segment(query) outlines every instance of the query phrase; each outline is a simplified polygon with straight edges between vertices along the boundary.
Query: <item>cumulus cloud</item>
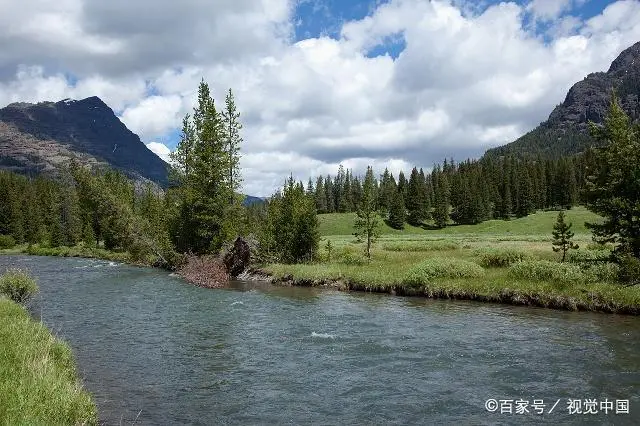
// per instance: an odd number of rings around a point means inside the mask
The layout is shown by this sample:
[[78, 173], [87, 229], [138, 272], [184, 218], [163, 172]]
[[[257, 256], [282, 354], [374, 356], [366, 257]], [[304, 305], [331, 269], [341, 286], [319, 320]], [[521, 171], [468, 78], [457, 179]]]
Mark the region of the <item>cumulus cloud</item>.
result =
[[169, 147], [162, 143], [158, 142], [151, 142], [146, 144], [147, 148], [150, 150], [167, 163], [171, 163], [170, 155], [171, 151]]
[[[182, 2], [73, 0], [12, 2], [0, 1], [0, 103], [100, 96], [117, 111], [123, 122], [159, 153], [169, 148], [156, 142], [176, 132], [184, 115], [195, 105], [197, 85], [202, 78], [209, 82], [219, 104], [228, 88], [233, 88], [243, 124], [242, 162], [245, 193], [267, 196], [290, 174], [299, 179], [335, 172], [340, 163], [361, 174], [369, 163], [381, 172], [386, 167], [395, 172], [415, 166], [428, 168], [445, 158], [464, 159], [514, 139], [544, 120], [574, 82], [591, 72], [604, 70], [623, 49], [640, 40], [640, 0], [618, 0], [587, 21], [571, 14], [571, 9], [584, 0], [504, 2], [482, 7], [466, 0], [392, 0], [374, 5], [367, 17], [343, 23], [335, 38], [322, 36], [293, 40], [294, 0], [186, 0]], [[402, 39], [404, 48], [397, 57], [370, 54], [390, 40]], [[551, 25], [543, 37], [528, 18]]]

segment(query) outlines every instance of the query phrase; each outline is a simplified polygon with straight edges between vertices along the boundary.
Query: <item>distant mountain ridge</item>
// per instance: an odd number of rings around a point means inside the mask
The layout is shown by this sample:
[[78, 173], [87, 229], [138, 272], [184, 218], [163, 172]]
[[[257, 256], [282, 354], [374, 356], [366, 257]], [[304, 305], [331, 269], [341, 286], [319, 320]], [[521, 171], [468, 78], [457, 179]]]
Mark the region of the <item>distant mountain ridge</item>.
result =
[[514, 155], [523, 156], [541, 155], [547, 157], [575, 154], [581, 152], [594, 143], [588, 131], [588, 122], [602, 123], [608, 109], [612, 91], [615, 90], [623, 108], [633, 121], [640, 120], [640, 41], [624, 50], [612, 63], [608, 71], [592, 73], [572, 86], [563, 102], [554, 108], [547, 120], [531, 131], [509, 144], [488, 150], [485, 155], [490, 156]]
[[152, 181], [163, 187], [168, 186], [168, 165], [145, 146], [138, 136], [129, 130], [100, 98], [94, 96], [76, 101], [67, 99], [59, 102], [23, 103], [13, 103], [0, 110], [0, 168], [27, 174], [55, 174], [56, 169], [66, 164], [73, 158], [82, 163], [94, 166], [107, 166], [120, 170], [131, 178]]

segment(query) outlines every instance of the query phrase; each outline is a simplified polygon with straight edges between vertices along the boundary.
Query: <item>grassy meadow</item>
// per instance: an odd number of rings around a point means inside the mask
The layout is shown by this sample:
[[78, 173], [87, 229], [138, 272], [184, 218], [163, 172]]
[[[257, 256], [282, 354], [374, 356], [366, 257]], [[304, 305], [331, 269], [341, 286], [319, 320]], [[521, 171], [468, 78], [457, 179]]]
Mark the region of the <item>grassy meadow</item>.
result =
[[26, 310], [18, 304], [0, 296], [0, 423], [8, 425], [37, 424], [97, 424], [97, 412], [90, 395], [83, 390], [77, 378], [73, 356], [68, 345], [54, 337], [44, 325], [32, 319]]
[[599, 218], [580, 206], [567, 212], [567, 220], [573, 223], [574, 240], [581, 247], [570, 254], [570, 262], [560, 263], [560, 254], [553, 252], [551, 232], [557, 216], [555, 211], [541, 212], [522, 218], [508, 221], [494, 220], [475, 225], [458, 225], [435, 230], [407, 226], [400, 231], [381, 224], [370, 262], [364, 256], [364, 245], [353, 236], [354, 214], [327, 214], [319, 216], [321, 236], [319, 259], [314, 263], [293, 265], [277, 264], [267, 265], [262, 269], [278, 279], [300, 285], [328, 284], [347, 289], [433, 297], [477, 300], [575, 310], [588, 310], [636, 314], [640, 314], [640, 288], [623, 286], [616, 282], [617, 266], [604, 261], [588, 262], [606, 258], [611, 247], [601, 247], [593, 243], [590, 234], [584, 225], [584, 221], [595, 221]]

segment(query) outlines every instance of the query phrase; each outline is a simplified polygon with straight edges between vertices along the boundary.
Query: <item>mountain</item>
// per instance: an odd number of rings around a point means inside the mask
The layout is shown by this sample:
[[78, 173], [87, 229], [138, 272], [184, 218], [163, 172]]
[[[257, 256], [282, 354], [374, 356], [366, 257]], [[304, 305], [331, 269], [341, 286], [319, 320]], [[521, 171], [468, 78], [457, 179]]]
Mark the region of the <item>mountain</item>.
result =
[[608, 71], [593, 73], [574, 85], [569, 91], [563, 103], [555, 107], [547, 120], [531, 131], [513, 142], [506, 145], [488, 150], [486, 156], [498, 156], [510, 154], [522, 156], [541, 155], [548, 157], [580, 153], [594, 142], [588, 132], [588, 122], [602, 123], [608, 109], [612, 91], [615, 90], [623, 108], [634, 122], [640, 119], [640, 41], [621, 53], [612, 63]]
[[164, 187], [168, 185], [168, 165], [142, 143], [139, 137], [128, 129], [99, 97], [92, 97], [81, 100], [64, 100], [59, 102], [23, 103], [13, 103], [0, 110], [0, 168], [27, 174], [55, 174], [56, 169], [68, 163], [72, 157], [84, 164], [95, 166], [108, 166], [119, 170], [135, 180], [150, 180]]
[[256, 204], [261, 204], [265, 202], [265, 199], [263, 198], [248, 195], [247, 194], [243, 200], [243, 205], [248, 206], [250, 206]]

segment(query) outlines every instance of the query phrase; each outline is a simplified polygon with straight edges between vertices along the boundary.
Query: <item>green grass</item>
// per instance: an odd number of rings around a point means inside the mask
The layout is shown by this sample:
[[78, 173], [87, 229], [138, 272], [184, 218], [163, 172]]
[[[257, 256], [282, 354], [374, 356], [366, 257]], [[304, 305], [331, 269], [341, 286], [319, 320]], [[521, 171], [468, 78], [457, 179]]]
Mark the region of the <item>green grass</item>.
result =
[[77, 377], [72, 353], [68, 345], [51, 335], [45, 326], [33, 320], [25, 309], [19, 305], [6, 299], [0, 299], [0, 423], [9, 425], [46, 424], [97, 424], [97, 411], [90, 395], [82, 389]]
[[[325, 214], [319, 216], [321, 239], [318, 263], [291, 265], [276, 264], [266, 265], [263, 270], [278, 279], [302, 285], [328, 284], [345, 289], [476, 300], [567, 309], [640, 314], [640, 286], [626, 287], [615, 282], [617, 267], [613, 264], [586, 262], [560, 265], [560, 254], [552, 252], [551, 233], [558, 213], [552, 211], [537, 213], [524, 218], [507, 221], [496, 220], [474, 225], [453, 226], [438, 230], [431, 230], [407, 226], [402, 232], [383, 225], [379, 229], [380, 238], [374, 243], [371, 263], [364, 256], [364, 244], [352, 236], [354, 214]], [[607, 250], [591, 244], [591, 236], [584, 226], [584, 221], [597, 221], [598, 217], [580, 206], [567, 212], [567, 220], [573, 222], [574, 240], [582, 246], [579, 252], [573, 255], [573, 260], [606, 259]], [[327, 262], [326, 241], [331, 241], [333, 248], [332, 260]], [[410, 272], [427, 278], [412, 280]], [[522, 265], [515, 267], [522, 261], [527, 262], [529, 269]]]
[[[382, 222], [379, 231], [380, 235], [397, 235], [449, 236], [451, 235], [462, 236], [466, 234], [475, 236], [484, 235], [491, 235], [503, 237], [530, 235], [538, 236], [542, 235], [546, 238], [551, 238], [551, 230], [559, 212], [553, 211], [539, 212], [523, 218], [508, 220], [491, 220], [475, 225], [456, 225], [434, 230], [406, 225], [404, 230], [395, 230]], [[332, 213], [319, 215], [319, 228], [321, 236], [352, 235], [354, 231], [353, 226], [355, 219], [355, 213]], [[566, 220], [573, 223], [572, 231], [577, 235], [589, 234], [583, 223], [598, 220], [598, 216], [579, 206], [566, 211]]]
[[22, 244], [9, 249], [0, 250], [0, 255], [15, 254], [23, 254], [39, 256], [72, 257], [92, 258], [119, 262], [146, 265], [154, 263], [151, 259], [144, 261], [133, 262], [128, 252], [116, 252], [99, 248], [80, 245], [72, 247], [61, 246], [59, 247], [47, 247], [36, 244], [32, 245]]

